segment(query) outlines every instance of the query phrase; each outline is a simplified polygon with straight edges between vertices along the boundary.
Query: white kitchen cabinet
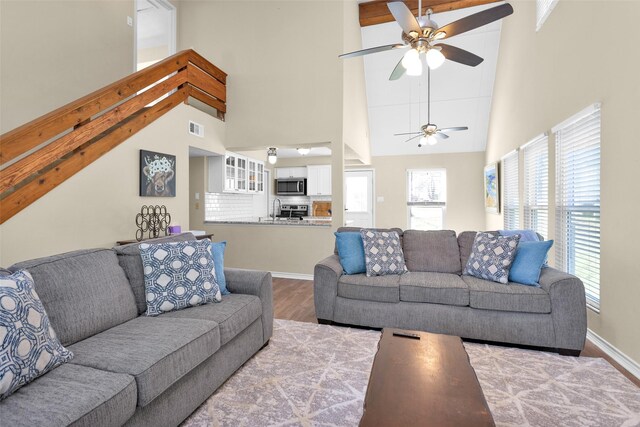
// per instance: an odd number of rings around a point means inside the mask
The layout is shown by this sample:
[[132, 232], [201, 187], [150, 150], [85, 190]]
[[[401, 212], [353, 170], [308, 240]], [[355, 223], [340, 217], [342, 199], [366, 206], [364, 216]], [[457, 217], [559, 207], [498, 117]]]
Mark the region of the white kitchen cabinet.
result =
[[255, 159], [247, 158], [247, 169], [248, 177], [247, 175], [248, 184], [247, 189], [249, 193], [264, 193], [264, 163]]
[[331, 169], [331, 165], [311, 165], [307, 167], [307, 196], [314, 196], [319, 195], [328, 196], [332, 194]]
[[287, 178], [307, 178], [307, 167], [287, 167], [285, 168], [276, 168], [276, 179]]
[[213, 156], [208, 158], [208, 191], [214, 193], [230, 192], [233, 193], [244, 193], [248, 192], [248, 158], [228, 151], [224, 156]]

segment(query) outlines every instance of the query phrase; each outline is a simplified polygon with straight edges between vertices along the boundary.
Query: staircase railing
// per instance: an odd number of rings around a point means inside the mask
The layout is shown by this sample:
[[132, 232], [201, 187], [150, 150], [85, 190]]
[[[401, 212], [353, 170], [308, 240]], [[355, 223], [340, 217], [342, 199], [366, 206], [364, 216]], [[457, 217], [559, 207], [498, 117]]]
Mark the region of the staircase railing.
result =
[[[223, 121], [226, 110], [226, 74], [193, 50], [185, 50], [53, 111], [0, 136], [0, 224], [4, 222], [100, 157], [181, 103], [188, 102], [191, 97], [215, 109], [217, 117]], [[154, 100], [158, 102], [147, 108]]]

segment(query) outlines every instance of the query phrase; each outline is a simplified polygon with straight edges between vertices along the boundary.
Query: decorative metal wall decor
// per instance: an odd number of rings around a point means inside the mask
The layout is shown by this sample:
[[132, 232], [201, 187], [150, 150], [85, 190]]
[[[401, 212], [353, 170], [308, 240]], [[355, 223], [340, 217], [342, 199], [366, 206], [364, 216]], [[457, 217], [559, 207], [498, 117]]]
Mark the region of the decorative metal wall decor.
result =
[[147, 233], [147, 238], [154, 238], [159, 237], [163, 232], [165, 236], [169, 234], [168, 228], [171, 221], [171, 215], [167, 212], [167, 208], [164, 206], [150, 206], [143, 205], [140, 212], [136, 216], [136, 224], [138, 228], [136, 232], [136, 240], [141, 242], [145, 237], [145, 233]]
[[140, 150], [140, 196], [147, 197], [176, 197], [176, 156], [162, 153]]

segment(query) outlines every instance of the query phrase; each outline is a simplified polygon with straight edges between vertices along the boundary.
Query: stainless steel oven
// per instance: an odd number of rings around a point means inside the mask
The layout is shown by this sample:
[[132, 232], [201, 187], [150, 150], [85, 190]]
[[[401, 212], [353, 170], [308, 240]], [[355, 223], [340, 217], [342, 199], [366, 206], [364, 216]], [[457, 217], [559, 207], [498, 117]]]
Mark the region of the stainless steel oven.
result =
[[285, 178], [283, 179], [276, 179], [276, 194], [285, 196], [286, 195], [307, 195], [307, 178]]

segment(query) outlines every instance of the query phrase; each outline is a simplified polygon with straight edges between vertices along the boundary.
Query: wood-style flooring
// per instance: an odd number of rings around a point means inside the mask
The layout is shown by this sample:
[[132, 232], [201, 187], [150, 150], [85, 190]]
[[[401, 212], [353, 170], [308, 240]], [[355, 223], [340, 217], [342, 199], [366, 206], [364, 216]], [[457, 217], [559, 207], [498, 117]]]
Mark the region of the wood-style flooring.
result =
[[[274, 318], [298, 321], [304, 322], [317, 323], [314, 306], [313, 297], [313, 282], [309, 280], [300, 280], [277, 278], [273, 278], [274, 304]], [[587, 340], [585, 348], [581, 353], [580, 357], [600, 357], [606, 359], [607, 361], [639, 387], [640, 387], [640, 379], [635, 377], [597, 347], [591, 342]]]

